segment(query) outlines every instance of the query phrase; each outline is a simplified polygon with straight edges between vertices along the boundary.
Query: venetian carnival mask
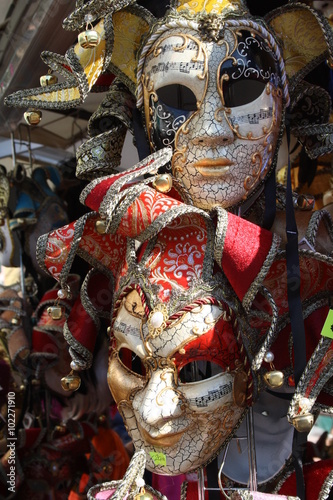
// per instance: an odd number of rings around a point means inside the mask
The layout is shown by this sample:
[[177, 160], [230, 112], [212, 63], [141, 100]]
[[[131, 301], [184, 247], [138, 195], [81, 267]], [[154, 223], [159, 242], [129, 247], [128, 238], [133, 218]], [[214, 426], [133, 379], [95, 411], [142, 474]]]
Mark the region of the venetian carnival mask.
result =
[[[92, 136], [80, 149], [78, 156], [79, 171], [81, 178], [91, 178], [96, 190], [93, 195], [86, 190], [86, 205], [100, 213], [101, 233], [92, 224], [91, 215], [74, 226], [71, 237], [60, 237], [62, 251], [58, 253], [58, 243], [47, 247], [51, 254], [56, 246], [56, 259], [49, 257], [50, 272], [62, 282], [69, 267], [68, 261], [80, 250], [90, 264], [103, 269], [115, 282], [115, 306], [112, 321], [112, 344], [108, 376], [109, 386], [136, 448], [146, 450], [148, 469], [160, 474], [175, 475], [198, 469], [212, 460], [232, 436], [243, 417], [256, 381], [249, 367], [250, 356], [240, 339], [249, 324], [239, 301], [226, 296], [230, 287], [216, 277], [213, 267], [214, 257], [219, 265], [225, 252], [225, 235], [216, 233], [217, 253], [209, 247], [206, 236], [195, 235], [195, 209], [184, 226], [175, 221], [179, 239], [169, 229], [176, 201], [153, 202], [157, 192], [133, 185], [124, 196], [122, 174], [118, 172], [113, 196], [109, 192], [97, 203], [99, 188], [98, 175], [109, 175], [117, 166], [120, 146], [118, 121], [132, 127], [132, 98], [125, 113], [125, 99], [115, 99], [111, 106], [115, 119], [109, 131], [92, 127]], [[232, 2], [216, 0], [170, 2], [178, 9], [158, 22], [132, 0], [111, 2], [93, 1], [84, 3], [66, 21], [67, 27], [79, 29], [88, 13], [95, 21], [99, 44], [88, 48], [77, 45], [61, 58], [48, 52], [43, 56], [52, 69], [67, 77], [67, 82], [45, 88], [18, 92], [7, 98], [6, 104], [39, 108], [67, 109], [82, 103], [90, 90], [99, 88], [99, 78], [114, 71], [137, 99], [137, 108], [144, 108], [151, 149], [156, 150], [172, 145], [172, 172], [185, 198], [197, 207], [209, 210], [215, 206], [233, 208], [257, 193], [273, 167], [283, 121], [283, 107], [289, 103], [286, 75], [277, 42], [262, 22], [254, 19]], [[327, 49], [321, 31], [317, 43], [305, 36], [302, 40], [306, 57], [299, 57], [288, 29], [295, 33], [294, 26], [279, 17], [271, 19], [274, 31], [282, 37], [288, 70], [295, 86], [304, 70]], [[132, 275], [125, 265], [117, 282], [121, 258], [137, 256], [134, 244], [126, 252], [116, 231], [121, 218], [116, 209], [118, 203], [123, 203], [126, 209], [141, 193], [145, 202], [134, 209], [124, 223], [128, 229], [142, 225], [144, 237], [139, 241], [147, 243]], [[93, 341], [84, 339], [81, 328], [75, 328], [79, 340], [66, 330], [66, 339], [70, 344], [75, 369], [91, 367]], [[156, 232], [147, 227], [149, 219], [159, 211], [163, 212]], [[170, 298], [177, 291], [187, 298], [170, 308]], [[129, 173], [128, 183], [137, 175], [149, 173], [136, 166], [135, 174]], [[249, 228], [240, 235], [250, 248]], [[130, 288], [119, 286], [120, 280], [131, 277]], [[113, 235], [118, 244], [113, 253], [109, 245]], [[78, 235], [87, 222], [86, 239]], [[106, 116], [108, 102], [99, 114], [99, 118]], [[257, 255], [264, 254], [262, 241]], [[294, 17], [299, 23], [299, 11], [295, 10]], [[87, 300], [87, 311], [95, 308]], [[250, 300], [252, 290], [242, 300]], [[253, 268], [246, 266], [250, 278]], [[184, 215], [184, 209], [180, 206], [179, 215]], [[230, 273], [235, 281], [239, 275]], [[252, 330], [247, 337], [253, 339]]]
[[123, 300], [116, 316], [113, 327], [114, 344], [109, 366], [108, 379], [111, 391], [125, 422], [136, 449], [144, 449], [147, 457], [147, 467], [154, 472], [165, 475], [175, 475], [194, 470], [212, 460], [231, 436], [245, 412], [247, 381], [233, 327], [235, 318], [233, 311], [224, 303], [212, 300], [201, 300], [178, 312], [168, 319], [166, 305], [159, 304], [147, 317], [146, 307], [142, 300], [142, 294], [133, 289]]
[[259, 32], [239, 25], [236, 29], [223, 29], [223, 35], [217, 39], [211, 39], [208, 26], [197, 31], [189, 28], [170, 30], [159, 37], [148, 52], [143, 70], [144, 105], [151, 145], [154, 150], [171, 145], [174, 150], [172, 169], [173, 174], [183, 185], [195, 205], [204, 209], [210, 209], [217, 205], [228, 208], [243, 202], [261, 183], [270, 169], [276, 149], [281, 124], [282, 102], [277, 57], [269, 43]]

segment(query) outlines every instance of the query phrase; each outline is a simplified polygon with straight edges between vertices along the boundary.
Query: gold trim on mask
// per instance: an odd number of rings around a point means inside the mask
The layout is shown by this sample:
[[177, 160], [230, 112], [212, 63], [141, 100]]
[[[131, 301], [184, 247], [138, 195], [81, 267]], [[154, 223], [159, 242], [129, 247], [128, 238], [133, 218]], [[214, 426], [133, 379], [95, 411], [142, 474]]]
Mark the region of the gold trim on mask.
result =
[[[259, 179], [261, 174], [263, 161], [262, 162], [262, 158], [261, 153], [257, 152], [252, 155], [252, 156], [251, 160], [254, 165], [254, 167], [252, 171], [252, 175], [249, 175], [245, 178], [244, 183], [244, 188], [246, 192], [244, 196], [243, 195], [243, 199], [246, 199], [249, 191], [255, 186]], [[257, 163], [257, 168], [256, 166]]]
[[[147, 341], [151, 338], [155, 338], [160, 335], [166, 327], [166, 322], [169, 316], [167, 307], [164, 305], [166, 304], [158, 303], [150, 313], [148, 317], [148, 321], [147, 322], [149, 335], [147, 336], [146, 341]], [[158, 323], [155, 324], [159, 326], [154, 326], [154, 321]], [[155, 316], [155, 320], [154, 319]]]
[[150, 146], [151, 150], [154, 150], [154, 146], [152, 142], [152, 122], [151, 118], [153, 113], [153, 109], [150, 105], [150, 97], [152, 97], [155, 103], [157, 100], [157, 96], [153, 84], [150, 80], [150, 76], [143, 74], [141, 78], [142, 85], [143, 89], [143, 96], [144, 104], [145, 120], [147, 125], [147, 129]]
[[[184, 40], [182, 46], [174, 46], [173, 49], [176, 53], [185, 50], [190, 40], [194, 42], [197, 47], [197, 55], [190, 60], [193, 62], [198, 62], [202, 54], [204, 62], [204, 66], [201, 76], [200, 74], [196, 75], [198, 79], [203, 80], [206, 78], [206, 82], [203, 94], [202, 99], [196, 102], [197, 108], [178, 130], [175, 135], [175, 154], [177, 149], [176, 138], [180, 129], [185, 136], [189, 131], [186, 127], [186, 125], [189, 121], [200, 109], [205, 95], [206, 95], [208, 84], [208, 80], [207, 76], [208, 72], [208, 59], [206, 50], [202, 42], [197, 38], [192, 35], [176, 32], [175, 33], [171, 32], [160, 39], [147, 53], [146, 59], [152, 54], [155, 58], [160, 54], [162, 50], [160, 46], [166, 39], [173, 37], [178, 37]], [[144, 102], [145, 118], [147, 126], [148, 136], [151, 150], [154, 150], [154, 145], [152, 141], [152, 133], [153, 127], [152, 122], [153, 110], [150, 104], [151, 97], [155, 103], [159, 100], [154, 85], [151, 81], [150, 77], [144, 71], [141, 77], [141, 81], [143, 89], [143, 98]], [[181, 154], [185, 153], [186, 149], [181, 153]]]
[[118, 351], [113, 351], [110, 357], [107, 378], [109, 387], [112, 395], [117, 405], [124, 401], [128, 402], [131, 401], [132, 395], [139, 390], [144, 388], [146, 384], [147, 378], [130, 371], [120, 360]]
[[144, 309], [142, 305], [142, 302], [140, 296], [136, 290], [134, 290], [128, 294], [123, 300], [123, 304], [127, 312], [132, 316], [140, 319], [144, 321], [146, 320], [146, 314]]
[[178, 5], [177, 9], [180, 13], [183, 10], [188, 10], [197, 14], [204, 13], [226, 14], [229, 13], [239, 14], [240, 13], [244, 14], [244, 13], [248, 12], [247, 9], [242, 0], [178, 0]]

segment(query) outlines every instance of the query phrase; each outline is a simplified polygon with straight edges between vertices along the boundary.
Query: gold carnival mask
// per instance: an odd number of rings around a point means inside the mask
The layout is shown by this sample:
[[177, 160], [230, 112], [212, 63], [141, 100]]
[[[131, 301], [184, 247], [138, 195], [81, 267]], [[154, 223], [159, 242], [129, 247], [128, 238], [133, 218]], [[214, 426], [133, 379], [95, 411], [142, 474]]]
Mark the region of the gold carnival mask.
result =
[[113, 326], [113, 349], [110, 360], [108, 376], [109, 386], [131, 436], [136, 449], [144, 449], [147, 457], [147, 467], [154, 472], [165, 475], [175, 475], [194, 470], [213, 459], [231, 436], [246, 409], [247, 375], [244, 371], [234, 329], [234, 312], [224, 304], [208, 300], [193, 304], [176, 315], [173, 320], [167, 317], [166, 306], [155, 307], [147, 317], [139, 293], [134, 289], [124, 299], [117, 313]]

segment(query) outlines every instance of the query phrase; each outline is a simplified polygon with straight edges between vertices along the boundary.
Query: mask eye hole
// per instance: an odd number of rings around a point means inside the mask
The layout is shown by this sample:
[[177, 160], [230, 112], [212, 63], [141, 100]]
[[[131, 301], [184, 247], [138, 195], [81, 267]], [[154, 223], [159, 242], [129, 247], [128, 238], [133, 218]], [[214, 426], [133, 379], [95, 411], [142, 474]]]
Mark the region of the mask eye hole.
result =
[[206, 380], [220, 373], [222, 373], [225, 371], [220, 366], [213, 362], [204, 360], [198, 361], [192, 361], [183, 366], [179, 372], [178, 376], [181, 383], [186, 384]]
[[171, 84], [159, 88], [156, 92], [159, 99], [162, 103], [171, 108], [176, 110], [189, 111], [197, 111], [197, 100], [194, 93], [187, 86], [179, 84]]
[[233, 52], [223, 61], [220, 67], [219, 84], [223, 95], [225, 106], [230, 108], [243, 106], [256, 100], [264, 91], [266, 85], [270, 82], [276, 86], [279, 80], [278, 73], [278, 68], [276, 58], [270, 47], [262, 37], [246, 30], [241, 30], [237, 35], [237, 46]]
[[119, 351], [118, 356], [120, 361], [127, 369], [128, 370], [136, 374], [137, 375], [144, 376], [146, 375], [146, 371], [141, 359], [137, 354], [129, 349], [125, 348], [121, 348]]
[[247, 79], [236, 81], [224, 81], [223, 86], [223, 93], [225, 104], [225, 106], [231, 108], [245, 105], [257, 99], [263, 92], [266, 84], [264, 82], [253, 80]]

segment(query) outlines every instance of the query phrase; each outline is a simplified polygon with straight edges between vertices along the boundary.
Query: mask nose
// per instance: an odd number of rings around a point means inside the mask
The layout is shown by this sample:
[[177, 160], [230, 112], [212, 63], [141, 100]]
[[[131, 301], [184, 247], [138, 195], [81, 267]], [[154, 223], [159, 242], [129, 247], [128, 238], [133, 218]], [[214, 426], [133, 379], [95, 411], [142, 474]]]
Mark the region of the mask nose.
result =
[[[208, 94], [205, 99], [200, 108], [197, 114], [195, 114], [188, 124], [187, 129], [191, 138], [192, 144], [196, 146], [204, 146], [214, 148], [228, 145], [234, 142], [235, 136], [226, 119], [225, 114], [226, 112], [221, 102], [220, 97], [217, 92]], [[186, 140], [186, 135], [183, 139]]]
[[192, 142], [193, 145], [198, 146], [205, 146], [213, 148], [216, 148], [220, 146], [226, 146], [232, 143], [234, 139], [234, 138], [233, 134], [214, 135], [210, 135], [207, 133], [206, 135], [202, 135], [194, 138]]
[[183, 396], [177, 389], [175, 383], [173, 370], [168, 369], [166, 370], [159, 370], [153, 373], [145, 389], [136, 394], [133, 401], [133, 408], [138, 415], [139, 413], [142, 422], [155, 428], [159, 427], [167, 421], [180, 417], [183, 413]]

